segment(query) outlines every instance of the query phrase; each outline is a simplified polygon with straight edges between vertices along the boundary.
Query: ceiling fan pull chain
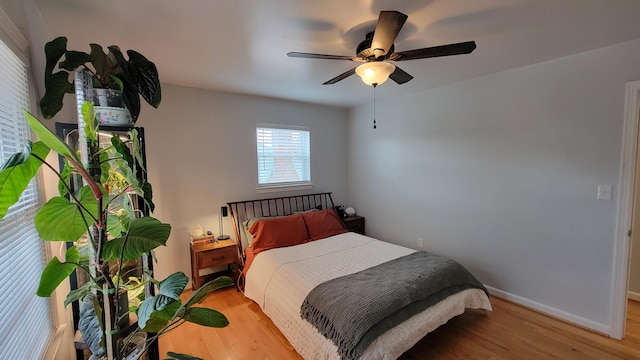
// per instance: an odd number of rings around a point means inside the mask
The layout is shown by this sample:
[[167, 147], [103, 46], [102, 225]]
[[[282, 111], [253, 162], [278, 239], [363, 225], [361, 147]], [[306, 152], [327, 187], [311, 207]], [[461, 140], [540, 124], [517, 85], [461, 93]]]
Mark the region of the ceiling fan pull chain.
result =
[[373, 129], [375, 129], [377, 128], [376, 123], [376, 105], [375, 107], [376, 103], [376, 85], [378, 84], [373, 84]]

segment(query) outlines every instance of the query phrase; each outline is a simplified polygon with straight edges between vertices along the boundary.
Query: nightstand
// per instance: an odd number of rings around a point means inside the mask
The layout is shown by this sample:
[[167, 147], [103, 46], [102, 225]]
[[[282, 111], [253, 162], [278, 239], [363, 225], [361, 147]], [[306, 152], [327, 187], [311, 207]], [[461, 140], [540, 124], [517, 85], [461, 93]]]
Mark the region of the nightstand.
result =
[[[218, 273], [204, 275], [200, 275], [200, 270], [215, 267], [234, 264], [233, 273], [235, 278], [239, 270], [238, 253], [236, 242], [231, 239], [226, 240], [218, 240], [218, 242], [211, 242], [190, 245], [191, 265], [191, 271], [192, 289], [195, 290], [210, 280], [214, 279]], [[212, 241], [215, 237], [211, 236]]]
[[359, 233], [364, 235], [365, 229], [365, 219], [364, 217], [355, 215], [356, 216], [349, 216], [342, 218], [342, 220], [346, 227], [348, 231], [353, 232]]

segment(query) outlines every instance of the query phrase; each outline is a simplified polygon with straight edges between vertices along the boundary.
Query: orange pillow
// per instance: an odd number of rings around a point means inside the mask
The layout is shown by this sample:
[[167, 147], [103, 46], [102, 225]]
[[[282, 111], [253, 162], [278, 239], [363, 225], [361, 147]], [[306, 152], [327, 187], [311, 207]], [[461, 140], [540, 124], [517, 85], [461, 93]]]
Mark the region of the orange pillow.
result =
[[312, 240], [317, 240], [336, 235], [348, 232], [340, 219], [334, 209], [323, 210], [310, 212], [300, 214], [303, 216], [310, 239]]
[[275, 218], [267, 218], [261, 219], [252, 224], [248, 231], [252, 234], [253, 240], [252, 244], [254, 255], [262, 251], [275, 248], [290, 246], [301, 244], [309, 241], [309, 236], [303, 219], [301, 213], [288, 216]]

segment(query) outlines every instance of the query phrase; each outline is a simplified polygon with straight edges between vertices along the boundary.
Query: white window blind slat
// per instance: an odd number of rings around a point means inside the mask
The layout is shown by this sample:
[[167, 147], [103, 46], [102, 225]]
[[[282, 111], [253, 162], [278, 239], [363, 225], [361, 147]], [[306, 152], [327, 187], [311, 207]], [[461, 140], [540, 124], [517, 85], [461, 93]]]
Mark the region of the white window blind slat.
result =
[[[46, 263], [43, 241], [38, 237], [34, 222], [35, 213], [40, 203], [36, 180], [32, 181], [17, 203], [10, 207], [8, 213], [0, 222], [0, 293], [5, 295], [0, 297], [0, 329], [6, 330], [0, 332], [0, 359], [36, 359], [41, 357], [53, 332], [53, 324], [50, 304], [48, 299], [41, 298], [36, 295], [40, 275]], [[12, 154], [23, 150], [25, 142], [30, 139], [30, 132], [22, 111], [29, 108], [29, 95], [27, 67], [9, 48], [6, 44], [0, 41], [0, 162], [5, 162]]]
[[258, 186], [269, 187], [267, 186], [294, 184], [309, 184], [311, 180], [310, 165], [310, 151], [309, 130], [305, 128], [283, 127], [268, 127], [259, 125], [256, 130], [258, 169]]

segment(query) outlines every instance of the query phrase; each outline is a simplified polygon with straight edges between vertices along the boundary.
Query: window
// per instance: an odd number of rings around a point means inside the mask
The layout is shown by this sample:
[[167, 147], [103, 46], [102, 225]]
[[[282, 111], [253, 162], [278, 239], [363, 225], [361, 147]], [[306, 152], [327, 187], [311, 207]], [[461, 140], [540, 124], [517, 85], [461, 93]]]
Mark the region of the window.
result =
[[[37, 185], [35, 179], [22, 195], [19, 201], [10, 208], [8, 213], [0, 223], [0, 295], [0, 329], [0, 359], [37, 359], [41, 357], [53, 332], [52, 310], [48, 299], [38, 297], [36, 293], [41, 273], [46, 263], [46, 258], [43, 241], [39, 239], [34, 223], [34, 216], [40, 204]], [[0, 40], [0, 163], [4, 163], [11, 154], [24, 150], [25, 141], [31, 139], [29, 129], [21, 109], [29, 109], [29, 93], [27, 67], [9, 48], [6, 43]]]
[[290, 186], [303, 185], [311, 185], [310, 166], [310, 151], [309, 130], [301, 127], [284, 127], [269, 125], [262, 126], [258, 124], [257, 133], [258, 187]]

